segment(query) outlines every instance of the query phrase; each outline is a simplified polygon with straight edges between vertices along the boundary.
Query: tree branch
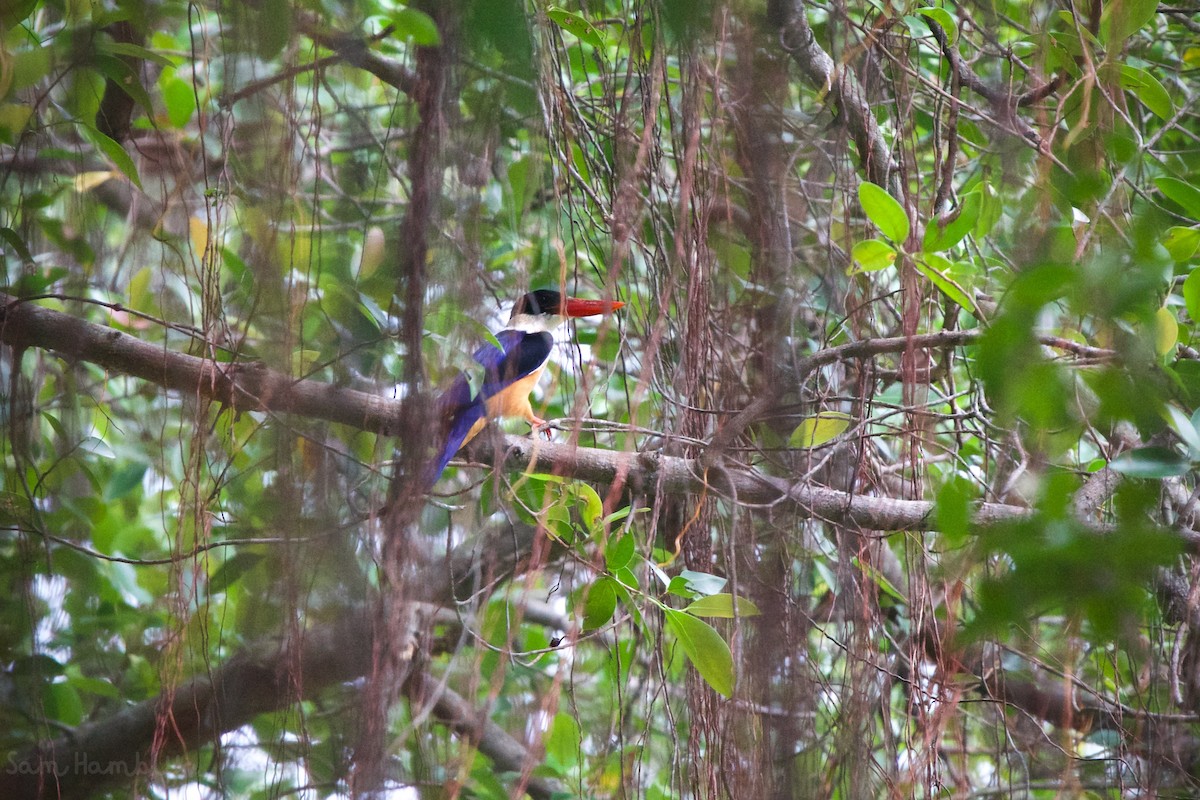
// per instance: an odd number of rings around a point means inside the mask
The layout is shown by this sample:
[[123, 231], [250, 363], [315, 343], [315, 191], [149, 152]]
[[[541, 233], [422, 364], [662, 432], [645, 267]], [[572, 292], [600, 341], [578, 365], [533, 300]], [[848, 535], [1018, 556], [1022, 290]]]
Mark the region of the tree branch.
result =
[[855, 143], [868, 180], [890, 191], [889, 178], [893, 156], [875, 118], [865, 89], [846, 65], [838, 65], [818, 43], [805, 15], [805, 4], [800, 0], [769, 0], [768, 15], [778, 26], [783, 48], [794, 60], [811, 84], [823, 93], [827, 92], [836, 104]]
[[[412, 95], [416, 86], [416, 77], [412, 70], [402, 64], [382, 57], [370, 50], [366, 41], [357, 35], [330, 30], [317, 16], [301, 13], [296, 16], [296, 28], [310, 38], [314, 43], [334, 51], [349, 64], [369, 72], [406, 95]], [[371, 39], [383, 38], [381, 34]]]
[[[361, 676], [369, 669], [372, 636], [365, 611], [277, 648], [250, 648], [209, 675], [33, 750], [0, 769], [0, 797], [84, 796], [98, 786], [97, 777], [130, 778], [153, 765], [157, 755], [188, 749], [238, 727], [260, 712], [276, 710], [333, 684]], [[112, 329], [0, 294], [0, 341], [16, 347], [38, 347], [145, 379], [172, 390], [221, 400], [238, 409], [280, 411], [335, 421], [387, 434], [401, 403], [366, 393], [288, 377], [259, 366], [227, 365], [171, 351]], [[581, 479], [607, 483], [622, 478], [637, 491], [679, 493], [719, 492], [735, 502], [787, 506], [806, 516], [882, 531], [934, 529], [932, 503], [852, 494], [726, 464], [648, 453], [614, 452], [519, 437], [496, 437], [499, 447], [479, 446], [472, 452], [504, 468], [549, 470]], [[426, 594], [418, 599], [439, 605], [478, 591], [481, 570], [486, 568], [497, 580], [509, 575], [534, 552], [534, 531], [525, 529], [490, 538], [484, 545], [426, 567], [419, 582]], [[957, 347], [974, 340], [974, 332], [945, 332], [917, 337], [854, 342], [814, 354], [801, 367], [807, 370], [845, 358], [866, 358], [911, 347]], [[973, 522], [980, 526], [1021, 518], [1033, 513], [1022, 507], [985, 502], [974, 511]], [[1041, 700], [1020, 701], [1009, 690], [1007, 699], [1036, 713], [1062, 718], [1061, 706]], [[169, 735], [158, 754], [152, 750], [155, 734], [162, 719], [171, 720]], [[453, 708], [445, 709], [447, 724], [465, 731]], [[1001, 691], [982, 669], [975, 670], [995, 695]], [[301, 687], [293, 683], [295, 665], [300, 665]], [[93, 764], [107, 769], [109, 776], [95, 775]], [[480, 552], [494, 560], [484, 565], [477, 561]], [[1088, 357], [1111, 353], [1088, 350]]]
[[149, 776], [161, 757], [189, 751], [249, 722], [260, 713], [283, 708], [326, 687], [361, 676], [370, 669], [370, 654], [368, 616], [358, 611], [334, 625], [305, 633], [301, 640], [272, 648], [269, 644], [245, 649], [207, 676], [198, 677], [155, 698], [133, 705], [102, 721], [82, 726], [71, 734], [35, 747], [21, 756], [10, 756], [0, 772], [0, 797], [21, 799], [46, 798], [84, 798], [103, 789]]
[[[256, 364], [225, 364], [172, 351], [113, 329], [0, 294], [0, 341], [19, 348], [35, 347], [50, 350], [69, 360], [84, 360], [188, 395], [214, 399], [237, 410], [279, 412], [327, 420], [386, 435], [397, 435], [402, 402], [315, 381], [294, 379]], [[485, 461], [521, 470], [536, 460], [540, 468], [586, 480], [611, 483], [619, 474], [637, 489], [648, 490], [662, 477], [661, 491], [696, 493], [715, 490], [739, 502], [792, 506], [815, 518], [860, 525], [863, 529], [893, 531], [933, 530], [932, 503], [852, 494], [807, 483], [797, 483], [747, 468], [715, 466], [702, 457], [697, 460], [659, 455], [608, 451], [567, 444], [540, 443], [525, 437], [505, 437], [502, 458], [496, 458], [497, 450], [479, 446], [473, 451]], [[977, 339], [976, 331], [954, 331], [915, 336], [853, 342], [813, 354], [799, 368], [810, 371], [838, 360], [901, 352], [907, 347], [926, 348], [961, 346]], [[986, 502], [976, 510], [974, 523], [982, 525], [1029, 516], [1028, 508]], [[1087, 348], [1087, 356], [1113, 352]]]
[[19, 348], [35, 347], [49, 350], [68, 360], [87, 361], [107, 369], [138, 377], [188, 396], [209, 398], [240, 411], [275, 411], [328, 420], [387, 435], [395, 432], [401, 403], [374, 395], [314, 381], [294, 379], [256, 364], [223, 363], [175, 352], [111, 328], [95, 324], [0, 293], [0, 342]]
[[953, 71], [963, 85], [985, 99], [991, 108], [995, 120], [1036, 148], [1041, 149], [1042, 136], [1014, 111], [1022, 103], [1028, 104], [1056, 89], [1058, 85], [1053, 79], [1026, 96], [1017, 97], [987, 85], [976, 73], [965, 64], [939, 24], [933, 20], [927, 18], [926, 23]]
[[[479, 460], [514, 470], [532, 469], [599, 483], [613, 483], [619, 476], [636, 492], [669, 494], [715, 492], [734, 502], [762, 505], [771, 503], [798, 511], [802, 517], [855, 525], [868, 530], [897, 531], [936, 531], [932, 502], [852, 494], [809, 483], [795, 482], [742, 467], [709, 467], [706, 476], [700, 460], [649, 453], [616, 452], [562, 443], [549, 443], [526, 437], [506, 436], [502, 439], [503, 448], [475, 447], [471, 451]], [[1027, 517], [1033, 513], [1027, 507], [985, 502], [977, 507], [971, 522], [984, 526]]]
[[[373, 613], [364, 608], [347, 612], [335, 622], [309, 630], [284, 643], [267, 642], [244, 649], [214, 671], [119, 712], [0, 762], [0, 797], [25, 800], [85, 798], [104, 789], [150, 775], [160, 758], [194, 749], [248, 723], [258, 714], [279, 710], [337, 684], [358, 679], [372, 671]], [[520, 571], [535, 548], [537, 532], [530, 526], [498, 526], [480, 540], [456, 549], [452, 555], [424, 566], [415, 582], [429, 607], [449, 605]], [[515, 754], [516, 740], [501, 741], [486, 728], [477, 745], [504, 770], [520, 770], [529, 757]], [[446, 723], [459, 734], [465, 731], [451, 720], [466, 702], [457, 697], [458, 705], [446, 700]], [[530, 780], [529, 792], [546, 788]]]
[[529, 795], [539, 800], [549, 800], [553, 797], [566, 795], [567, 789], [556, 780], [528, 774], [536, 761], [524, 745], [491, 720], [484, 716], [465, 699], [447, 686], [443, 686], [426, 672], [417, 672], [410, 676], [405, 689], [414, 703], [428, 702], [432, 699], [432, 712], [435, 717], [462, 738], [466, 739], [481, 752], [490, 758], [498, 771], [517, 773], [523, 782], [522, 786]]

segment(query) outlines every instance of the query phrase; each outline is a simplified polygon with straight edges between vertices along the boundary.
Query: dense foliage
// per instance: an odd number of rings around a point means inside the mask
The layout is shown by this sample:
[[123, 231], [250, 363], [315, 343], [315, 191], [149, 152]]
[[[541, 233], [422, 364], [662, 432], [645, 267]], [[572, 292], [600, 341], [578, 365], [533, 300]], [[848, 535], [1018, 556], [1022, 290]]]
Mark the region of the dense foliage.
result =
[[[20, 0], [0, 8], [0, 394], [0, 796], [491, 797], [1191, 796], [1200, 793], [1200, 580], [1197, 563], [1200, 442], [1200, 128], [1196, 10], [1152, 1], [903, 3], [467, 2]], [[573, 326], [559, 341], [534, 405], [554, 425], [550, 444], [516, 423], [479, 438], [427, 494], [419, 476], [435, 441], [432, 397], [465, 369], [521, 291], [547, 286], [626, 302], [620, 312]]]

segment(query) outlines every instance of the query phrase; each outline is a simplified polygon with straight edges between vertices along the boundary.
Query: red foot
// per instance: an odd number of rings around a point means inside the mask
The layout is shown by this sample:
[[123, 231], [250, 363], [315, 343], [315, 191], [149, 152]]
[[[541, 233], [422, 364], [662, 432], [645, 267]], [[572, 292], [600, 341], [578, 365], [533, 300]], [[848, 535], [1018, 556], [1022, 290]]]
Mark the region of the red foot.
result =
[[552, 437], [549, 421], [536, 417], [532, 417], [529, 421], [531, 425], [531, 434], [535, 435], [540, 432], [544, 434], [547, 440], [550, 441]]

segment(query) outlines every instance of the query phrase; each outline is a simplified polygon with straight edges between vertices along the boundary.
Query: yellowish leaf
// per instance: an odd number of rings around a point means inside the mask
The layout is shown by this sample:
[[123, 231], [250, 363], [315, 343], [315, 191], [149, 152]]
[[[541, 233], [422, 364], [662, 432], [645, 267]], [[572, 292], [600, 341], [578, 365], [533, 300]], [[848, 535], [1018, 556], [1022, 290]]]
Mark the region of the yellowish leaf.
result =
[[849, 415], [839, 412], [820, 412], [816, 416], [807, 418], [794, 430], [789, 439], [789, 446], [808, 449], [818, 446], [833, 439], [842, 433], [849, 427], [850, 421]]
[[101, 171], [88, 171], [77, 174], [74, 178], [73, 182], [74, 190], [79, 193], [86, 192], [101, 185], [118, 174], [110, 170], [103, 170]]
[[383, 230], [378, 226], [373, 226], [367, 230], [364, 240], [360, 262], [359, 275], [360, 279], [368, 278], [374, 274], [382, 262], [385, 254], [385, 236]]
[[1163, 356], [1172, 351], [1178, 340], [1178, 324], [1172, 311], [1164, 306], [1157, 311], [1155, 317], [1155, 348], [1158, 355]]
[[189, 235], [191, 244], [193, 251], [197, 258], [202, 259], [206, 253], [208, 244], [208, 226], [205, 220], [193, 215], [189, 220]]

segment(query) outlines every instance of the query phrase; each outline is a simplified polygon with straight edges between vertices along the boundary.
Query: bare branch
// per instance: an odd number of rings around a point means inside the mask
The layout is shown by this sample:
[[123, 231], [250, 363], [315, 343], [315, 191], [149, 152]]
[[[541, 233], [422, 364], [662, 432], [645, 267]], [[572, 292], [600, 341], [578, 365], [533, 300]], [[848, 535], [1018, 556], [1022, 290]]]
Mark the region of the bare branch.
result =
[[[0, 294], [0, 341], [15, 346], [45, 348], [69, 359], [88, 361], [189, 395], [214, 399], [238, 410], [273, 411], [338, 422], [385, 435], [397, 435], [402, 402], [315, 381], [295, 379], [258, 365], [225, 364], [174, 352], [112, 329]], [[540, 467], [585, 480], [612, 482], [620, 475], [634, 487], [649, 488], [658, 484], [664, 492], [717, 491], [739, 502], [778, 503], [795, 507], [813, 517], [856, 524], [871, 530], [933, 530], [932, 503], [852, 494], [814, 485], [796, 483], [749, 469], [716, 468], [703, 456], [696, 460], [659, 455], [613, 452], [564, 444], [542, 443], [519, 437], [505, 438], [506, 454], [497, 460], [482, 447], [475, 450], [485, 460], [521, 470], [536, 460]], [[905, 347], [928, 348], [959, 346], [976, 340], [978, 331], [950, 331], [908, 338], [898, 337], [849, 343], [811, 355], [801, 369], [806, 372], [836, 361], [902, 351]], [[1029, 515], [1028, 508], [987, 502], [977, 509], [975, 523], [984, 525]], [[1089, 355], [1113, 353], [1086, 347]]]
[[69, 360], [81, 360], [145, 380], [189, 396], [209, 398], [241, 411], [276, 411], [337, 422], [385, 434], [395, 433], [401, 403], [363, 392], [313, 381], [297, 380], [257, 364], [229, 364], [174, 352], [111, 328], [89, 323], [69, 315], [0, 294], [0, 341], [18, 348], [34, 347], [50, 350]]
[[522, 786], [529, 795], [539, 800], [547, 800], [556, 796], [565, 796], [567, 789], [556, 780], [529, 774], [537, 762], [525, 746], [471, 705], [468, 701], [448, 687], [442, 685], [426, 672], [417, 672], [410, 676], [405, 688], [414, 704], [432, 700], [432, 711], [435, 717], [457, 734], [470, 742], [491, 759], [498, 771], [518, 773], [521, 777]]
[[296, 18], [297, 28], [317, 44], [334, 51], [344, 60], [351, 65], [365, 70], [407, 95], [412, 95], [416, 87], [416, 76], [407, 66], [380, 56], [368, 49], [368, 42], [355, 35], [332, 30], [314, 15], [298, 14]]
[[1056, 89], [1058, 84], [1052, 80], [1025, 96], [1017, 97], [987, 85], [963, 61], [940, 25], [931, 19], [926, 19], [927, 24], [954, 73], [962, 84], [985, 99], [992, 109], [994, 118], [1005, 127], [1016, 133], [1027, 142], [1040, 149], [1042, 138], [1038, 132], [1014, 111], [1019, 105], [1034, 102], [1033, 98], [1041, 97]]
[[[703, 468], [700, 460], [649, 453], [616, 452], [568, 444], [548, 443], [531, 438], [508, 436], [503, 438], [504, 450], [496, 457], [496, 449], [484, 445], [471, 451], [484, 462], [502, 464], [507, 469], [534, 469], [599, 483], [611, 483], [620, 478], [636, 492], [650, 493], [656, 490], [664, 494], [715, 492], [737, 503], [776, 504], [800, 511], [801, 516], [854, 525], [866, 530], [899, 531], [927, 531], [936, 529], [933, 503], [853, 494], [807, 483], [799, 483], [746, 468]], [[973, 524], [986, 525], [1028, 517], [1032, 512], [1024, 507], [995, 503], [983, 503], [974, 511]]]
[[806, 16], [806, 4], [800, 0], [771, 0], [768, 6], [769, 17], [778, 24], [783, 49], [790, 54], [812, 86], [822, 93], [827, 92], [839, 108], [847, 128], [855, 142], [868, 180], [890, 191], [889, 178], [892, 161], [891, 152], [871, 109], [867, 93], [852, 71], [844, 64], [836, 64], [826, 51], [818, 44]]
[[[268, 641], [241, 651], [215, 670], [168, 691], [18, 755], [10, 754], [0, 774], [0, 798], [78, 799], [150, 775], [162, 757], [189, 751], [249, 722], [259, 714], [282, 709], [340, 683], [351, 681], [371, 673], [374, 613], [364, 608], [348, 612], [332, 623], [306, 631], [283, 644]], [[534, 549], [537, 533], [532, 527], [520, 525], [497, 527], [476, 541], [420, 569], [417, 582], [429, 610], [465, 598], [521, 569]], [[492, 747], [490, 737], [487, 750], [481, 738], [480, 749], [496, 758], [510, 758], [512, 748]], [[503, 769], [519, 769], [525, 758], [515, 761], [496, 762]], [[529, 793], [536, 794], [544, 785], [530, 780]], [[158, 740], [164, 719], [166, 737]]]

